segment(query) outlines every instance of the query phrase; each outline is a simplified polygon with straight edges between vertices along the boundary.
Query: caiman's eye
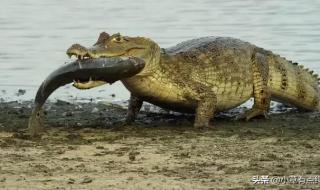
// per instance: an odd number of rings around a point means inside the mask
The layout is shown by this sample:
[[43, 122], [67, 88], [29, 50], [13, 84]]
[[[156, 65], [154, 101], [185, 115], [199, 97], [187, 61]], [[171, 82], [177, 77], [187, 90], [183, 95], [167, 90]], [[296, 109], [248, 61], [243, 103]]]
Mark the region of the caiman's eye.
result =
[[124, 41], [123, 37], [121, 36], [117, 36], [113, 38], [112, 41], [118, 43], [120, 43]]

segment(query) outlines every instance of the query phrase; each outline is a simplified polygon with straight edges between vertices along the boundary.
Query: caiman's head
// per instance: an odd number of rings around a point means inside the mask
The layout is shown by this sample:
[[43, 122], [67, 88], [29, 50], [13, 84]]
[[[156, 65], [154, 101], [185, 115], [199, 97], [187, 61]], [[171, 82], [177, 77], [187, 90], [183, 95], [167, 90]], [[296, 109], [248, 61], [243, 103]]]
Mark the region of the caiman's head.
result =
[[[136, 57], [140, 58], [144, 60], [146, 64], [143, 70], [136, 75], [147, 75], [151, 70], [154, 64], [158, 64], [160, 57], [160, 48], [155, 42], [150, 39], [142, 37], [133, 37], [123, 36], [118, 33], [111, 35], [111, 36], [105, 32], [102, 32], [99, 37], [97, 41], [93, 46], [88, 48], [80, 45], [81, 44], [73, 44], [66, 52], [69, 57], [75, 56], [79, 59], [92, 59], [104, 57], [112, 57], [119, 56], [132, 57]], [[73, 85], [77, 88], [86, 89], [101, 85], [101, 81], [76, 81]]]

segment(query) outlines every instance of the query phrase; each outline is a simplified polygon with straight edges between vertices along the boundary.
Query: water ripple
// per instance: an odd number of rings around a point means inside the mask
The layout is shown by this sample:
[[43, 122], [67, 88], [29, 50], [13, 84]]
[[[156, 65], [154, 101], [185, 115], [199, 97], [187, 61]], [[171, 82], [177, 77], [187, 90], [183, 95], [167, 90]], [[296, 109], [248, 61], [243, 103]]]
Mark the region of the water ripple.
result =
[[[40, 84], [46, 75], [65, 61], [65, 51], [72, 43], [79, 42], [86, 45], [93, 44], [101, 31], [106, 31], [110, 33], [120, 32], [125, 35], [146, 36], [155, 40], [163, 47], [167, 47], [184, 40], [202, 36], [233, 36], [271, 50], [309, 67], [320, 73], [320, 68], [318, 64], [320, 60], [320, 1], [307, 1], [277, 0], [260, 1], [256, 0], [202, 0], [186, 1], [180, 0], [174, 1], [170, 0], [152, 1], [143, 0], [139, 1], [125, 0], [121, 1], [111, 0], [107, 3], [103, 0], [96, 0], [94, 4], [83, 0], [54, 1], [48, 0], [31, 0], [25, 1], [11, 0], [1, 2], [0, 13], [0, 65], [2, 78], [0, 80], [1, 89], [19, 88], [25, 86], [27, 82], [31, 89], [36, 90], [35, 84]], [[128, 94], [122, 85], [118, 84], [107, 88], [110, 92], [117, 92], [117, 98], [127, 98]]]

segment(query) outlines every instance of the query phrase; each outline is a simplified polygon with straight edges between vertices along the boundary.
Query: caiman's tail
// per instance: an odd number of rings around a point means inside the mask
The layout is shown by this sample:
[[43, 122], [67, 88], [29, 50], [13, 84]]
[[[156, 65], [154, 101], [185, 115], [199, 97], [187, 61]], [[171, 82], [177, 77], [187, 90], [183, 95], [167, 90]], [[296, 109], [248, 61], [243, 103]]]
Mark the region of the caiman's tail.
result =
[[287, 60], [277, 55], [269, 55], [269, 78], [268, 85], [271, 90], [272, 98], [280, 100], [282, 102], [286, 102], [296, 107], [305, 109], [310, 110], [320, 110], [320, 80], [319, 76], [312, 71], [310, 71], [302, 66]]

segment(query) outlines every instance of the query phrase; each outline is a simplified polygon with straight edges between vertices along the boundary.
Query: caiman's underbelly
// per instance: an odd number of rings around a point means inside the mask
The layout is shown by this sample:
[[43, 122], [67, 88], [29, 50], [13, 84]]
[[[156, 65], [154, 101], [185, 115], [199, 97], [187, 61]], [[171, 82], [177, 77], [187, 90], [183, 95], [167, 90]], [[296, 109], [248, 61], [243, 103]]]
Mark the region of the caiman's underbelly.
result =
[[[196, 102], [191, 99], [187, 99], [184, 90], [168, 81], [163, 81], [161, 82], [154, 78], [142, 79], [144, 78], [135, 78], [134, 80], [130, 79], [124, 80], [122, 81], [125, 86], [133, 95], [138, 97], [145, 101], [153, 104], [163, 108], [175, 111], [189, 113], [193, 113], [197, 106]], [[221, 111], [230, 109], [236, 107], [240, 105], [249, 99], [252, 95], [253, 88], [251, 84], [246, 84], [238, 87], [220, 88], [213, 89], [217, 96], [217, 105], [216, 107], [217, 111]]]
[[186, 99], [184, 95], [183, 89], [181, 89], [164, 78], [162, 82], [153, 77], [144, 78], [142, 77], [133, 77], [129, 79], [123, 80], [121, 81], [125, 86], [133, 95], [138, 97], [142, 100], [153, 104], [163, 108], [175, 111], [182, 112], [192, 113], [197, 105], [191, 101]]

